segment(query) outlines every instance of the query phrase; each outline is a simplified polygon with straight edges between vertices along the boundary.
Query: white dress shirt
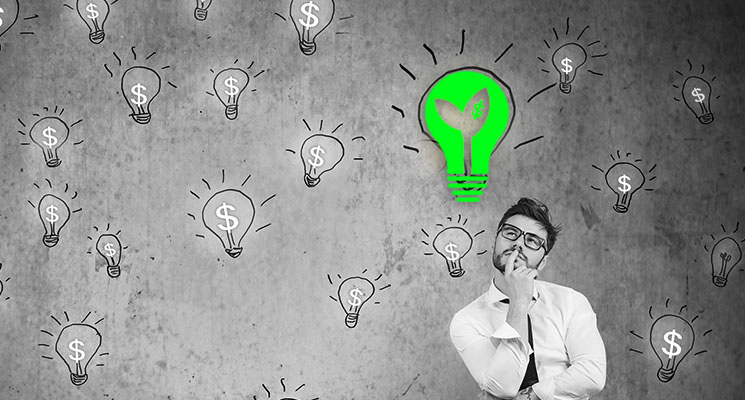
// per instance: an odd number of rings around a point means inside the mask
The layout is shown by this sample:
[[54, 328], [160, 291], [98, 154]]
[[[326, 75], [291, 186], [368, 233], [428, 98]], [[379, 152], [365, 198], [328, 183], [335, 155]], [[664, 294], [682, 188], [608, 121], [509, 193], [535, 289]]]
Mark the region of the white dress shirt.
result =
[[[604, 388], [606, 373], [606, 358], [604, 345], [597, 328], [595, 315], [587, 299], [580, 293], [572, 289], [551, 283], [536, 280], [529, 315], [531, 321], [534, 349], [529, 345], [528, 338], [521, 338], [519, 333], [505, 321], [509, 305], [500, 301], [509, 299], [491, 283], [488, 291], [455, 314], [450, 326], [451, 340], [472, 375], [482, 390], [501, 399], [513, 399], [517, 394], [528, 365], [530, 354], [534, 355], [539, 382], [532, 386], [535, 394], [542, 400], [587, 399]], [[492, 398], [482, 392], [483, 398]]]

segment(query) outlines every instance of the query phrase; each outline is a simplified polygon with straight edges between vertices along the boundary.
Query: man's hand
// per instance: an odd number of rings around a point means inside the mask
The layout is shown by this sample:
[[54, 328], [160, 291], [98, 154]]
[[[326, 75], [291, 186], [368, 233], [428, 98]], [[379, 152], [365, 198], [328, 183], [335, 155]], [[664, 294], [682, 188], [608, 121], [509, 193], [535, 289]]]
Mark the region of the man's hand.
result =
[[528, 306], [532, 298], [534, 286], [534, 281], [537, 276], [537, 270], [522, 266], [515, 268], [514, 264], [518, 256], [519, 252], [516, 248], [506, 262], [504, 276], [506, 284], [506, 294], [510, 299], [511, 306]]
[[516, 397], [512, 400], [539, 400], [538, 398], [535, 394], [532, 389], [532, 387], [528, 387], [520, 391]]

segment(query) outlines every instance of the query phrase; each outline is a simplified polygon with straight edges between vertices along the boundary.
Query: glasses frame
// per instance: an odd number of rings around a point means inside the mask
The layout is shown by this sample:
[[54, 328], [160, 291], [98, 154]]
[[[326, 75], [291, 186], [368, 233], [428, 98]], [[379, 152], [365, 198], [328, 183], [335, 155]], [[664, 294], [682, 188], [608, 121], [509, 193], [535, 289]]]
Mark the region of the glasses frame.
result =
[[[499, 228], [498, 233], [505, 239], [511, 241], [517, 241], [522, 235], [524, 245], [529, 249], [535, 251], [539, 251], [542, 247], [547, 253], [548, 251], [546, 246], [547, 240], [542, 238], [536, 234], [530, 232], [526, 232], [515, 226], [507, 223], [503, 223], [503, 225]], [[532, 235], [541, 241], [541, 245], [536, 249], [534, 249], [528, 245], [526, 240], [528, 234]], [[518, 236], [514, 239], [511, 239], [504, 236], [503, 229], [507, 226], [520, 232]]]

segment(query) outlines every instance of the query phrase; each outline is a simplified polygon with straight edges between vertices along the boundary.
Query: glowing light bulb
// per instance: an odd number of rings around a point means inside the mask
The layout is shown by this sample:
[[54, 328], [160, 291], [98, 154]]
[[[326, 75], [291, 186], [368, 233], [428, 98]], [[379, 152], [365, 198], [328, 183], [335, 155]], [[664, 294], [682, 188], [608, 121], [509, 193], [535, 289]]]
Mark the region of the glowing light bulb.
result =
[[37, 207], [38, 213], [45, 230], [45, 234], [43, 237], [43, 243], [48, 247], [53, 247], [59, 242], [59, 234], [61, 230], [68, 221], [70, 216], [70, 210], [67, 204], [61, 199], [51, 194], [46, 194], [41, 199]]
[[121, 260], [122, 245], [116, 235], [110, 234], [102, 234], [99, 238], [96, 244], [96, 248], [98, 252], [107, 262], [107, 273], [112, 278], [117, 278], [120, 274], [120, 269], [119, 264]]
[[196, 0], [196, 7], [194, 13], [195, 18], [200, 21], [204, 21], [207, 17], [208, 9], [212, 4], [212, 0]]
[[632, 195], [644, 186], [645, 178], [641, 170], [632, 163], [624, 162], [618, 162], [609, 168], [605, 175], [606, 185], [616, 194], [617, 198], [616, 202], [613, 208], [616, 212], [621, 213], [627, 212], [631, 202]]
[[29, 134], [30, 138], [35, 144], [41, 148], [45, 159], [47, 167], [58, 167], [61, 163], [57, 151], [67, 140], [69, 135], [69, 129], [65, 123], [60, 119], [56, 117], [45, 117], [36, 122], [32, 127]]
[[450, 276], [454, 278], [462, 276], [465, 272], [461, 264], [461, 260], [470, 250], [473, 244], [473, 240], [469, 233], [460, 227], [449, 227], [438, 233], [433, 242], [434, 249], [445, 259]]
[[693, 348], [695, 336], [693, 328], [689, 322], [677, 315], [668, 314], [660, 317], [653, 323], [650, 333], [650, 343], [655, 354], [660, 361], [661, 365], [657, 373], [658, 379], [663, 382], [669, 382], [673, 377], [684, 358]]
[[83, 385], [87, 381], [88, 377], [86, 370], [88, 365], [98, 350], [101, 344], [101, 335], [96, 329], [89, 325], [75, 323], [77, 324], [71, 324], [63, 328], [58, 337], [55, 346], [56, 352], [65, 363], [67, 365], [72, 383], [77, 386]]
[[204, 225], [220, 240], [227, 254], [234, 258], [238, 257], [241, 253], [243, 249], [240, 245], [241, 241], [248, 231], [254, 219], [255, 214], [255, 210], [253, 202], [250, 197], [240, 191], [233, 189], [227, 189], [216, 193], [207, 201], [202, 211], [202, 217]]
[[713, 122], [713, 115], [710, 108], [711, 88], [710, 84], [705, 80], [696, 76], [691, 76], [686, 79], [682, 87], [682, 96], [686, 105], [696, 116], [700, 123], [707, 124]]
[[729, 274], [740, 261], [742, 258], [742, 251], [737, 241], [730, 237], [725, 237], [718, 241], [713, 248], [711, 252], [712, 280], [717, 287], [725, 287]]
[[346, 314], [345, 323], [347, 327], [352, 328], [356, 326], [361, 308], [373, 295], [375, 291], [375, 287], [368, 279], [360, 277], [351, 277], [346, 279], [340, 284], [338, 292], [338, 300], [342, 308]]
[[335, 7], [334, 0], [292, 0], [290, 6], [290, 17], [298, 34], [300, 49], [304, 55], [311, 55], [315, 52], [317, 47], [315, 41], [317, 37], [332, 21]]
[[587, 55], [583, 47], [576, 43], [567, 43], [556, 50], [553, 55], [552, 60], [552, 64], [559, 74], [559, 88], [562, 93], [567, 94], [571, 92], [571, 85], [574, 80], [579, 69], [586, 61]]
[[240, 96], [247, 86], [249, 82], [249, 76], [245, 71], [235, 68], [229, 68], [218, 73], [214, 79], [213, 86], [215, 93], [218, 98], [225, 107], [225, 114], [228, 119], [232, 120], [236, 119], [238, 110], [238, 102]]
[[341, 142], [336, 138], [332, 136], [323, 134], [316, 134], [307, 138], [303, 143], [301, 147], [300, 156], [304, 166], [304, 181], [307, 187], [314, 187], [320, 182], [320, 178], [322, 174], [331, 170], [341, 161], [344, 155], [344, 148]]
[[132, 111], [131, 115], [136, 122], [140, 124], [146, 124], [151, 121], [150, 104], [160, 91], [161, 85], [161, 80], [159, 75], [153, 70], [146, 67], [137, 66], [127, 69], [122, 77], [122, 93]]
[[105, 35], [104, 29], [104, 25], [109, 14], [110, 8], [108, 2], [105, 0], [77, 0], [76, 7], [79, 15], [89, 29], [89, 39], [92, 43], [97, 44], [101, 43], [104, 39]]

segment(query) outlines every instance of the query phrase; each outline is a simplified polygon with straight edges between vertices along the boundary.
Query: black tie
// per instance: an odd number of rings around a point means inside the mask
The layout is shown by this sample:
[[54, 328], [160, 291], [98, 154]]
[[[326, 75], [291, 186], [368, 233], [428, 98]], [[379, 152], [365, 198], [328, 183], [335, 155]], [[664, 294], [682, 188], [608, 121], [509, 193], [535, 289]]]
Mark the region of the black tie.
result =
[[[538, 379], [536, 366], [535, 363], [535, 351], [529, 356], [529, 361], [525, 375], [520, 387], [520, 390], [522, 390], [533, 385], [539, 381]], [[530, 346], [534, 349], [533, 341], [531, 320], [529, 315], [527, 315], [528, 329], [528, 339]], [[509, 299], [505, 299], [500, 301], [503, 303], [509, 304]]]

